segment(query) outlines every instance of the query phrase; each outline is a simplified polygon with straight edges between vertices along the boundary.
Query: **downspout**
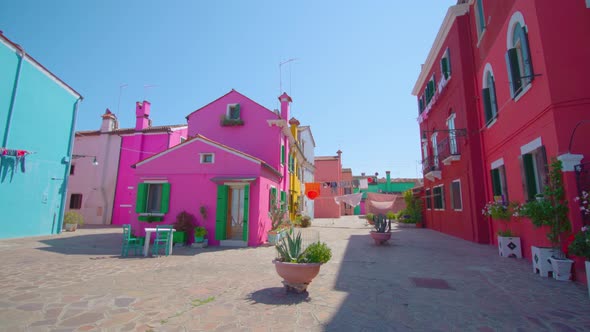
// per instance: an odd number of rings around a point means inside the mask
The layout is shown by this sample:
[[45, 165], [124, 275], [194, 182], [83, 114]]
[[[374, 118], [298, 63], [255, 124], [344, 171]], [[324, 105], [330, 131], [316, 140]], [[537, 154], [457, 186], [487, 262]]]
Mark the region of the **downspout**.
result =
[[67, 190], [69, 179], [69, 173], [71, 165], [71, 158], [73, 150], [73, 146], [75, 134], [75, 129], [78, 109], [80, 101], [84, 98], [79, 97], [74, 104], [74, 108], [72, 116], [72, 124], [70, 132], [70, 139], [67, 151], [67, 155], [64, 159], [66, 165], [64, 173], [63, 192], [61, 204], [59, 213], [58, 226], [56, 232], [57, 234], [61, 233], [63, 220], [65, 211], [65, 207], [67, 195]]
[[23, 60], [26, 54], [24, 50], [18, 46], [17, 47], [20, 52], [20, 56], [18, 64], [16, 76], [10, 103], [5, 130], [5, 133], [3, 139], [2, 147], [7, 147], [7, 143], [9, 135], [11, 124], [14, 106], [16, 101], [17, 96], [17, 92], [20, 79], [21, 72]]

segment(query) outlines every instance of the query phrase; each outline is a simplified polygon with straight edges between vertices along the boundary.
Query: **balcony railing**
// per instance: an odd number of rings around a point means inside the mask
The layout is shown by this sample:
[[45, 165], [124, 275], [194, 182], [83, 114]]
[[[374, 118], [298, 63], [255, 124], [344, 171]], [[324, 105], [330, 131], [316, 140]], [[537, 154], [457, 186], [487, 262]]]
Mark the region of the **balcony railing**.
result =
[[422, 161], [423, 174], [427, 174], [433, 171], [437, 171], [440, 170], [438, 159], [438, 158], [433, 156], [429, 156]]
[[459, 140], [463, 137], [459, 136], [448, 136], [440, 141], [437, 146], [439, 159], [443, 161], [443, 163], [447, 164], [447, 161], [459, 160], [461, 154]]

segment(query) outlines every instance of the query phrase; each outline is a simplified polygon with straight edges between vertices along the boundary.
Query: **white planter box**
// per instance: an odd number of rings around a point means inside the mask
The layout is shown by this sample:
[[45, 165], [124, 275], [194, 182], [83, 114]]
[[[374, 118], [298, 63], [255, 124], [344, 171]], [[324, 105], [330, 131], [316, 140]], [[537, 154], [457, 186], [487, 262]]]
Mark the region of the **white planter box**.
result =
[[560, 259], [550, 258], [551, 263], [553, 271], [552, 275], [554, 279], [562, 281], [567, 281], [571, 280], [571, 272], [572, 268], [573, 260], [567, 259]]
[[553, 256], [553, 248], [539, 247], [531, 246], [532, 258], [533, 268], [533, 272], [538, 274], [543, 277], [548, 277], [548, 272], [553, 272], [551, 263], [549, 259]]
[[498, 236], [498, 245], [499, 255], [503, 257], [522, 258], [521, 242], [519, 237], [506, 237]]

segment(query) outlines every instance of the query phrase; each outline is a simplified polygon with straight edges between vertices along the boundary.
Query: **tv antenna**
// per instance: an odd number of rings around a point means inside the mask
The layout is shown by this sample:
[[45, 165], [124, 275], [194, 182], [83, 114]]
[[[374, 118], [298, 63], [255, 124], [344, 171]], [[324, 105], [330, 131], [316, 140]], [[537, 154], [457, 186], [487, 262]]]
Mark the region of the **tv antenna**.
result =
[[159, 85], [149, 84], [148, 85], [144, 85], [144, 95], [143, 99], [145, 102], [147, 95], [147, 89], [154, 87], [156, 87]]
[[[298, 60], [298, 58], [291, 58], [289, 59], [279, 63], [279, 74], [280, 76], [279, 91], [280, 89], [279, 94], [281, 94], [283, 93], [282, 86], [282, 66], [285, 64], [290, 63], [294, 61]], [[289, 72], [290, 87], [291, 89], [291, 72]]]
[[129, 85], [127, 84], [121, 84], [119, 87], [118, 106], [117, 104], [117, 114], [119, 114], [119, 112], [121, 97], [123, 88], [127, 87]]

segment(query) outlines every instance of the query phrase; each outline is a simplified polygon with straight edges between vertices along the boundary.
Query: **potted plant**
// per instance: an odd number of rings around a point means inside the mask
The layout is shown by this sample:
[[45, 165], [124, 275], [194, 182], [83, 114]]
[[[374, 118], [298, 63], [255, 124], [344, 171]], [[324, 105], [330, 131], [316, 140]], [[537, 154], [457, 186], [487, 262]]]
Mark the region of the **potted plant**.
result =
[[[566, 258], [564, 253], [561, 249], [561, 245], [563, 233], [570, 231], [571, 227], [568, 217], [568, 203], [565, 199], [565, 193], [563, 183], [562, 162], [554, 159], [551, 164], [548, 179], [549, 180], [543, 194], [544, 198], [539, 200], [536, 199], [526, 203], [522, 209], [521, 214], [529, 218], [535, 227], [546, 227], [547, 231], [547, 237], [552, 246], [550, 259], [553, 277], [558, 280], [569, 280], [571, 276], [571, 266], [574, 262]], [[537, 247], [533, 247], [536, 251], [540, 251]]]
[[391, 237], [391, 222], [386, 219], [384, 215], [377, 215], [374, 220], [374, 226], [375, 230], [370, 232], [370, 234], [374, 241], [376, 245], [380, 245], [386, 243]]
[[395, 220], [396, 218], [396, 213], [395, 213], [392, 211], [388, 211], [386, 214], [386, 218], [391, 221]]
[[311, 225], [311, 217], [306, 215], [302, 215], [300, 221], [300, 227], [305, 228], [310, 227]]
[[309, 245], [305, 249], [300, 232], [296, 236], [288, 235], [282, 239], [280, 243], [276, 245], [277, 257], [273, 262], [278, 275], [283, 278], [283, 282], [288, 292], [292, 292], [301, 293], [306, 291], [307, 287], [318, 274], [320, 270], [321, 265], [329, 261], [332, 255], [331, 249], [326, 244], [319, 241]]
[[[568, 249], [568, 253], [578, 257], [583, 257], [585, 260], [585, 267], [589, 296], [590, 294], [590, 226], [583, 226], [579, 232], [575, 234], [573, 241], [569, 244]], [[589, 202], [586, 199], [586, 208]]]
[[500, 221], [503, 226], [498, 232], [498, 245], [499, 255], [505, 257], [522, 258], [522, 253], [520, 237], [518, 237], [508, 228], [508, 223], [512, 221], [514, 217], [519, 217], [521, 208], [519, 204], [515, 202], [493, 201], [487, 203], [482, 211], [483, 216], [488, 216], [495, 220]]
[[83, 216], [79, 213], [75, 211], [67, 211], [64, 215], [63, 225], [64, 225], [65, 230], [71, 232], [76, 230], [78, 225], [82, 225], [84, 224], [84, 220]]
[[271, 220], [271, 228], [267, 235], [267, 240], [269, 243], [274, 245], [277, 244], [281, 237], [281, 235], [285, 233], [282, 228], [287, 224], [287, 209], [285, 203], [278, 206], [272, 203], [269, 213], [269, 217]]
[[179, 244], [184, 245], [188, 240], [188, 234], [193, 230], [195, 221], [195, 216], [185, 211], [181, 211], [177, 216], [174, 225], [174, 229], [176, 230], [173, 234], [173, 244]]
[[207, 232], [206, 228], [198, 226], [194, 228], [194, 242], [197, 243], [203, 243], [207, 234]]
[[374, 216], [376, 216], [372, 213], [367, 213], [365, 216], [366, 219], [368, 224], [373, 225], [374, 225]]
[[412, 227], [417, 227], [417, 224], [422, 222], [423, 203], [421, 198], [415, 196], [412, 190], [408, 190], [403, 193], [403, 196], [406, 206], [404, 210], [400, 211], [401, 216], [398, 220], [398, 225], [405, 227], [411, 226]]

